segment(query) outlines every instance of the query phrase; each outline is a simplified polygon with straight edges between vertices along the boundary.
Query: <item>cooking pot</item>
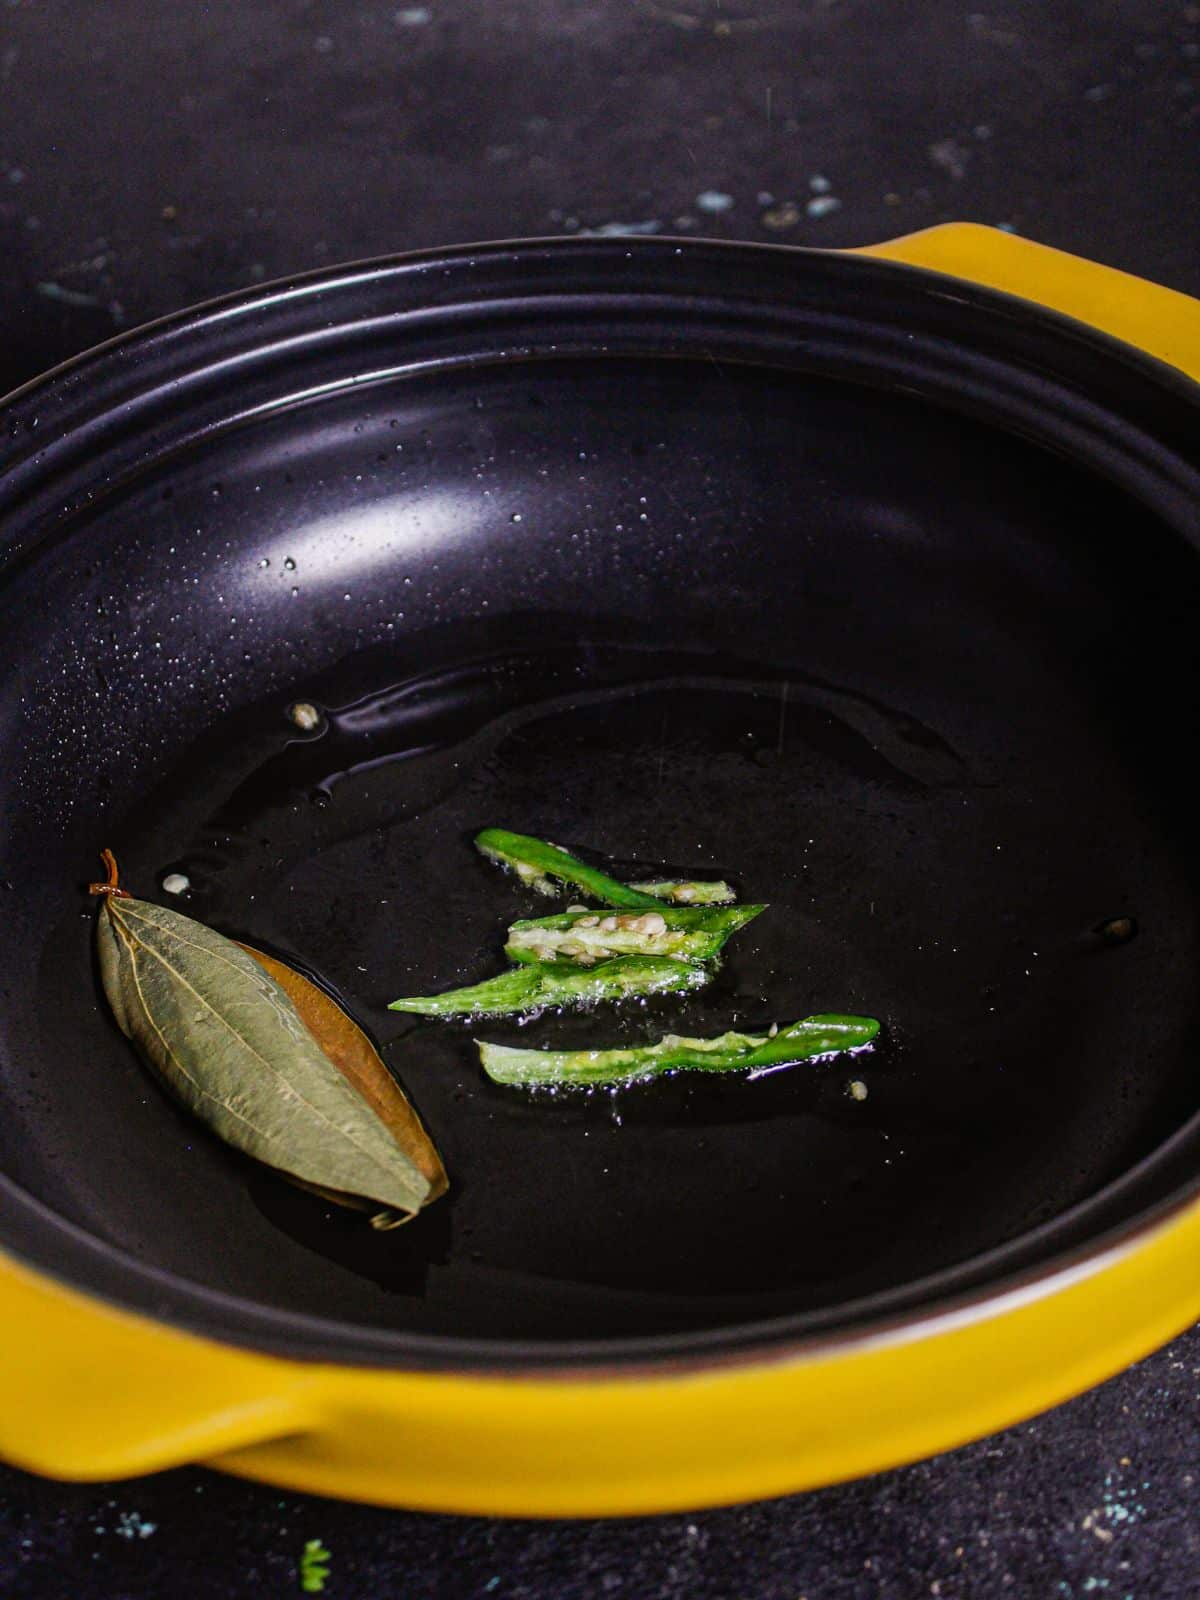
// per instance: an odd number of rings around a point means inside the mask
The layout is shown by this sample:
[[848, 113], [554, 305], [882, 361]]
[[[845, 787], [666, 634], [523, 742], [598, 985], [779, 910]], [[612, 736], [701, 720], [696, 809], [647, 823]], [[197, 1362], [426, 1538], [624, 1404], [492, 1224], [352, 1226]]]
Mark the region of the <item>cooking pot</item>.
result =
[[[659, 1511], [778, 1494], [890, 1466], [977, 1437], [1065, 1399], [1164, 1342], [1200, 1314], [1199, 854], [1186, 766], [1200, 685], [1200, 307], [1182, 295], [989, 229], [955, 225], [849, 254], [639, 237], [499, 244], [357, 264], [239, 293], [126, 335], [36, 380], [0, 407], [0, 1100], [0, 1455], [34, 1472], [104, 1479], [195, 1461], [307, 1491], [441, 1510], [546, 1515]], [[87, 896], [101, 846], [116, 850], [129, 888], [312, 969], [373, 1033], [445, 1156], [452, 1192], [388, 1235], [244, 1162], [167, 1099], [112, 1024], [95, 979]], [[512, 1029], [398, 1017], [386, 1003], [496, 971], [501, 928], [535, 902], [471, 851], [472, 832], [492, 824], [552, 838], [630, 876], [725, 877], [771, 909], [741, 935], [708, 991]], [[612, 1092], [540, 1096], [486, 1082], [471, 1036], [577, 1043], [747, 1027], [834, 1009], [879, 1016], [884, 1032], [868, 1055], [739, 1080], [688, 1075]]]

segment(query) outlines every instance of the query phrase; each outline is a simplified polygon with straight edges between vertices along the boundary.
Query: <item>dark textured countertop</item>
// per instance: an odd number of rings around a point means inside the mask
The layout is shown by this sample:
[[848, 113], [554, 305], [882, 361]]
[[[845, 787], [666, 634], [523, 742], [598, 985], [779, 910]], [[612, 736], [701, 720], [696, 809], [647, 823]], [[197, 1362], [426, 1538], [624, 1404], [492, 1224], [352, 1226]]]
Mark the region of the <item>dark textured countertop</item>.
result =
[[[339, 260], [468, 240], [590, 230], [677, 233], [836, 246], [868, 242], [951, 218], [993, 223], [1200, 293], [1200, 5], [1144, 0], [1011, 0], [996, 8], [874, 0], [511, 0], [506, 4], [260, 0], [159, 8], [125, 0], [98, 7], [0, 0], [0, 391], [120, 329], [227, 289]], [[307, 1499], [193, 1470], [113, 1486], [61, 1486], [0, 1468], [0, 1595], [45, 1597], [252, 1596], [298, 1593], [297, 1557], [310, 1538], [330, 1549], [330, 1600], [616, 1597], [647, 1600], [848, 1600], [852, 1597], [1098, 1596], [1174, 1600], [1199, 1594], [1200, 1336], [1193, 1332], [1128, 1374], [1039, 1420], [933, 1461], [849, 1486], [744, 1508], [623, 1523], [532, 1524], [404, 1514]]]

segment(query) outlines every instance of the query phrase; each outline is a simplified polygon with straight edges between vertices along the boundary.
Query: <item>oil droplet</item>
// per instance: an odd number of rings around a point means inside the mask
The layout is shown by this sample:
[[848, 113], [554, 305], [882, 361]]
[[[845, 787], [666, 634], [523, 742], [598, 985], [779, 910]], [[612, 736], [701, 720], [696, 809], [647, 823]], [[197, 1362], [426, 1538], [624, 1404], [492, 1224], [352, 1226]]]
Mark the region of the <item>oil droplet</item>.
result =
[[264, 557], [259, 560], [258, 564], [259, 570], [265, 570], [269, 568], [270, 564], [269, 558]]
[[513, 512], [510, 519], [514, 523], [520, 523], [522, 520], [522, 514], [518, 512]]
[[283, 564], [285, 570], [290, 571], [296, 570], [296, 563], [294, 559], [290, 557], [286, 557]]

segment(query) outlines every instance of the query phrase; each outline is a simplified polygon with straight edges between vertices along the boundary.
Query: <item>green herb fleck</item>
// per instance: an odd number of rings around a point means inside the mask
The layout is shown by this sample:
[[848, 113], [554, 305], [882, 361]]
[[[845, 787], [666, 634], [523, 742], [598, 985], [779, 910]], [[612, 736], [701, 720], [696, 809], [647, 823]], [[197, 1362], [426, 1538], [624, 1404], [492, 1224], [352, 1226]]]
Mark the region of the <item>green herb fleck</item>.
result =
[[306, 1542], [298, 1564], [299, 1587], [304, 1593], [322, 1593], [329, 1575], [330, 1552], [319, 1539], [311, 1539]]

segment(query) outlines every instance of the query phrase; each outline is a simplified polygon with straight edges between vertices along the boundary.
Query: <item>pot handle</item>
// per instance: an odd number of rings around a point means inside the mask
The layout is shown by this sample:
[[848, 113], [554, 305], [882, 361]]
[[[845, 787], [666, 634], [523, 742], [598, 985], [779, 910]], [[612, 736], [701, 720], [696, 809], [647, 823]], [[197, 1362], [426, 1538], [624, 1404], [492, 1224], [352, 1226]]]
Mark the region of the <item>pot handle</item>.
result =
[[1120, 271], [990, 227], [968, 223], [945, 224], [853, 252], [917, 266], [1018, 296], [1087, 324], [1173, 366], [1200, 381], [1200, 300]]
[[0, 1364], [0, 1459], [34, 1473], [77, 1480], [120, 1478], [200, 1461], [312, 1429], [316, 1408], [308, 1368], [218, 1344], [84, 1297], [0, 1253], [0, 1323], [5, 1331], [4, 1359]]

